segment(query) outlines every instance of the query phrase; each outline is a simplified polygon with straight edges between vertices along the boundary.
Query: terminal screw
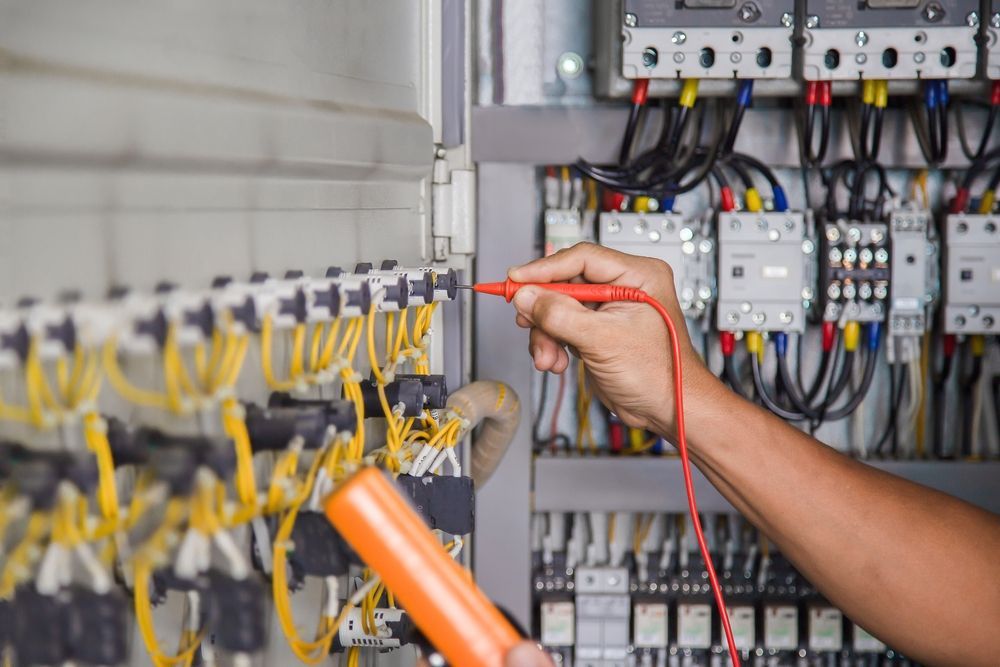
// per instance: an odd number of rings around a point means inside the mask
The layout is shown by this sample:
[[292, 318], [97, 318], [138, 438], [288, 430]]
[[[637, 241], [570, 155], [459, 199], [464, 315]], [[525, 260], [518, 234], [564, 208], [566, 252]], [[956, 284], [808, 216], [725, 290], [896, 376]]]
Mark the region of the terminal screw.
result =
[[864, 31], [859, 31], [855, 37], [855, 42], [859, 47], [863, 47], [868, 43], [869, 39], [868, 34]]
[[939, 22], [944, 17], [945, 13], [944, 9], [940, 4], [933, 2], [927, 5], [923, 11], [923, 15], [926, 21], [934, 23]]
[[746, 2], [740, 7], [739, 14], [740, 20], [746, 23], [752, 23], [758, 20], [761, 16], [761, 9], [753, 2]]
[[685, 33], [681, 31], [678, 31], [672, 34], [671, 40], [673, 44], [678, 45], [683, 45], [686, 41], [687, 37]]
[[820, 18], [816, 15], [808, 15], [805, 20], [805, 27], [808, 29], [817, 29], [820, 25]]
[[792, 28], [794, 25], [794, 17], [792, 13], [788, 12], [784, 12], [780, 19], [780, 23], [783, 27], [788, 28]]
[[978, 12], [972, 11], [967, 14], [966, 19], [966, 23], [968, 27], [973, 28], [978, 27], [980, 23], [980, 18]]
[[626, 13], [624, 18], [624, 22], [626, 26], [631, 27], [635, 27], [637, 24], [637, 15], [633, 13]]

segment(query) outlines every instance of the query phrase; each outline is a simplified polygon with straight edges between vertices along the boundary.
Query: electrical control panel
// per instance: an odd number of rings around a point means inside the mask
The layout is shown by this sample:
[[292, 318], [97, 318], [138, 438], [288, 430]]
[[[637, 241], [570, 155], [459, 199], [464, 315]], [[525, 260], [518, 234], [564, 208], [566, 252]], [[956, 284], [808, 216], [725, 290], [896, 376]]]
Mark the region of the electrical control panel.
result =
[[889, 332], [894, 335], [919, 335], [925, 333], [927, 326], [927, 308], [933, 301], [937, 292], [936, 247], [927, 239], [931, 223], [930, 212], [923, 210], [893, 211], [890, 217], [889, 232], [893, 258], [890, 281], [891, 287], [889, 309]]
[[823, 321], [834, 322], [842, 319], [859, 322], [881, 322], [886, 318], [891, 276], [891, 256], [887, 225], [882, 223], [863, 223], [844, 220], [825, 224], [823, 236], [824, 241], [821, 258], [820, 289], [824, 300]]
[[599, 225], [599, 240], [602, 245], [627, 253], [660, 259], [672, 267], [679, 301], [686, 316], [696, 318], [706, 314], [714, 296], [714, 241], [700, 230], [700, 225], [687, 220], [680, 214], [668, 213], [627, 213], [609, 212], [600, 214]]
[[994, 80], [1000, 79], [1000, 0], [991, 0], [989, 7], [989, 15], [986, 20], [987, 20], [985, 32], [986, 41], [985, 45], [986, 51], [986, 69], [987, 77]]
[[949, 215], [945, 222], [945, 273], [944, 328], [946, 333], [965, 334], [996, 334], [1000, 320], [1000, 215]]
[[720, 328], [733, 331], [776, 331], [799, 332], [804, 331], [806, 306], [815, 296], [808, 275], [808, 265], [815, 255], [816, 243], [806, 235], [805, 218], [802, 213], [721, 213], [718, 220], [719, 248], [718, 270], [719, 280], [718, 320]]
[[683, 0], [676, 2], [664, 2], [660, 0], [626, 0], [624, 11], [622, 69], [625, 78], [771, 79], [790, 77], [792, 64], [794, 19], [794, 3], [790, 0]]
[[978, 0], [861, 0], [857, 2], [844, 2], [840, 0], [806, 0], [804, 21], [803, 72], [805, 80], [910, 79], [961, 79], [975, 76], [977, 64], [977, 47], [975, 39], [980, 27], [980, 8]]

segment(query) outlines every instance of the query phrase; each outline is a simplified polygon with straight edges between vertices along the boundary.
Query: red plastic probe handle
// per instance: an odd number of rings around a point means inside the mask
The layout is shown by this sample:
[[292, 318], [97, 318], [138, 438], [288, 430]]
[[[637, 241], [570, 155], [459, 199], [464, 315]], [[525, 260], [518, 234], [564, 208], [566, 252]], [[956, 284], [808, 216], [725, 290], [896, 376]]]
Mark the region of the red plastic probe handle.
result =
[[[729, 649], [731, 662], [734, 667], [740, 667], [739, 653], [735, 643], [724, 598], [706, 541], [700, 521], [690, 467], [685, 428], [683, 398], [683, 377], [680, 344], [673, 320], [663, 305], [641, 289], [614, 285], [578, 283], [529, 283], [533, 286], [563, 293], [580, 301], [596, 303], [618, 301], [646, 303], [660, 314], [669, 332], [671, 346], [677, 433], [677, 448], [680, 455], [689, 510], [698, 544], [707, 572]], [[479, 293], [500, 296], [510, 302], [518, 290], [527, 284], [515, 282], [509, 279], [502, 282], [476, 284], [473, 289]]]

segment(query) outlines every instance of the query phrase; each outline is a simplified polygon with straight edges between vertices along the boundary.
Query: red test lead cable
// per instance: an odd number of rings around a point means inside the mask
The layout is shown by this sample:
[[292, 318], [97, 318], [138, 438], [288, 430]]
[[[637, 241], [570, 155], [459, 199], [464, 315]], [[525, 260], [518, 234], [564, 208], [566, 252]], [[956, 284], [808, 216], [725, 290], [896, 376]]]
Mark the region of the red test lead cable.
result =
[[731, 628], [726, 605], [701, 525], [692, 480], [686, 437], [683, 402], [683, 376], [679, 340], [673, 320], [662, 304], [641, 289], [614, 285], [577, 283], [518, 283], [508, 279], [502, 282], [477, 284], [471, 287], [475, 292], [502, 297], [509, 303], [520, 288], [528, 285], [561, 293], [583, 302], [594, 303], [617, 302], [621, 301], [644, 303], [655, 309], [661, 316], [670, 334], [675, 400], [677, 431], [677, 448], [680, 455], [689, 509], [699, 548], [705, 564], [728, 646], [732, 665], [740, 667], [740, 659]]

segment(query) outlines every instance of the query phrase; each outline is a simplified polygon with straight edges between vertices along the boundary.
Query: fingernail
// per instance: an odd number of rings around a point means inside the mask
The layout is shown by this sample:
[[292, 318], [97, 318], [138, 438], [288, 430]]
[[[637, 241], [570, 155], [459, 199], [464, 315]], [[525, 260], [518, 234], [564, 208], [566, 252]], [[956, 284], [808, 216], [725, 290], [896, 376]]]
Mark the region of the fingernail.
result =
[[537, 298], [537, 290], [529, 287], [522, 287], [515, 295], [513, 301], [514, 305], [522, 314], [529, 315]]

